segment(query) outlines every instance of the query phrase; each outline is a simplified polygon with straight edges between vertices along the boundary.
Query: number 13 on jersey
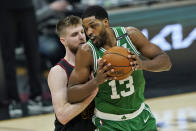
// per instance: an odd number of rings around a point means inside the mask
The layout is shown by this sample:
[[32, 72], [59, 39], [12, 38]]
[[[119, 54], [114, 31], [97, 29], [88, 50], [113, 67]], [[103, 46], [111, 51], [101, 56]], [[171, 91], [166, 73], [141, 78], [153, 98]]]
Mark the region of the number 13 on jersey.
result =
[[121, 80], [119, 80], [119, 84], [121, 85], [125, 84], [126, 81], [128, 81], [127, 85], [126, 83], [126, 88], [130, 89], [128, 90], [130, 91], [121, 91], [119, 95], [117, 92], [117, 88], [119, 87], [116, 87], [116, 81], [114, 80], [110, 81], [109, 84], [112, 90], [111, 100], [112, 99], [119, 99], [121, 96], [124, 97], [132, 95], [134, 93], [134, 89], [133, 80], [132, 76], [129, 76], [128, 78]]

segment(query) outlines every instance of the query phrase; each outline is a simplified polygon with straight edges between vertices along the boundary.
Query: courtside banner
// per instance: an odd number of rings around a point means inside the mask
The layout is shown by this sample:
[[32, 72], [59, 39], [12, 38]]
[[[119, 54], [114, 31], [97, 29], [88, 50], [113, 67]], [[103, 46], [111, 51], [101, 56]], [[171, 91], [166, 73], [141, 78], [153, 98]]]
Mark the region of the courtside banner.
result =
[[154, 8], [150, 7], [150, 6], [144, 9], [143, 8], [135, 10], [129, 9], [116, 11], [114, 12], [110, 11], [110, 20], [112, 26], [132, 26], [136, 27], [141, 30], [144, 35], [153, 43], [157, 45], [169, 55], [171, 59], [173, 65], [171, 71], [168, 72], [154, 73], [144, 71], [145, 76], [146, 80], [146, 96], [151, 97], [167, 95], [179, 93], [192, 91], [196, 91], [196, 15], [192, 12], [196, 12], [196, 2], [188, 4], [183, 4], [170, 6], [158, 7], [154, 6]]

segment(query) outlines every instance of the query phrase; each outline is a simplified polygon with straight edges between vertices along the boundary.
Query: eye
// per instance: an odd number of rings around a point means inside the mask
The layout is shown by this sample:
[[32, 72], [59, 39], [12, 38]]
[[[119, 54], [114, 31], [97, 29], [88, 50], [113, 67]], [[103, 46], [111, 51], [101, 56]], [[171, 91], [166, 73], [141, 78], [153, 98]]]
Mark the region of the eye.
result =
[[87, 29], [84, 25], [83, 27], [84, 31], [87, 31], [88, 29], [88, 27]]
[[71, 35], [73, 37], [77, 36], [77, 32], [76, 32]]
[[92, 23], [91, 28], [96, 28], [97, 24], [93, 24]]

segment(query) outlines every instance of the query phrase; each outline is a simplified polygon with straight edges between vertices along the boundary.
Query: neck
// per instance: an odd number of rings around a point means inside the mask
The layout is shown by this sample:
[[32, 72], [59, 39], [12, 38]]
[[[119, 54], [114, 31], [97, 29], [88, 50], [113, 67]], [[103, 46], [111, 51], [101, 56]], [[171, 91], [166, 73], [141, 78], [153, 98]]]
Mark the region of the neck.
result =
[[72, 65], [75, 66], [75, 54], [72, 53], [69, 48], [66, 48], [66, 54], [64, 58], [66, 60]]

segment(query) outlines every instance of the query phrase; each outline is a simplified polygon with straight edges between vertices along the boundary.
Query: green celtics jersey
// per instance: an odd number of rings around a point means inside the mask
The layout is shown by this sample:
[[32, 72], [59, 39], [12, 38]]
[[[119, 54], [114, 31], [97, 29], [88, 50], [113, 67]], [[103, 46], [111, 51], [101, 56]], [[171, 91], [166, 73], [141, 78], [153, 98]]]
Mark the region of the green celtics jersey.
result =
[[[144, 92], [145, 82], [142, 70], [137, 70], [132, 73], [129, 77], [122, 80], [109, 80], [105, 82], [99, 86], [99, 91], [96, 97], [95, 98], [95, 105], [98, 110], [102, 112], [121, 115], [119, 114], [126, 114], [131, 113], [139, 109], [139, 108], [142, 102], [143, 104], [144, 98]], [[127, 48], [131, 51], [138, 55], [140, 54], [134, 46], [131, 41], [128, 35], [126, 35], [126, 31], [124, 27], [114, 27], [113, 29], [115, 33], [117, 40], [117, 45], [115, 46], [121, 46]], [[93, 44], [91, 40], [90, 40], [86, 43], [89, 44], [93, 52], [94, 62], [94, 71], [96, 76], [97, 66], [98, 68], [97, 60], [102, 57], [104, 53], [106, 50], [103, 48], [98, 48]]]

